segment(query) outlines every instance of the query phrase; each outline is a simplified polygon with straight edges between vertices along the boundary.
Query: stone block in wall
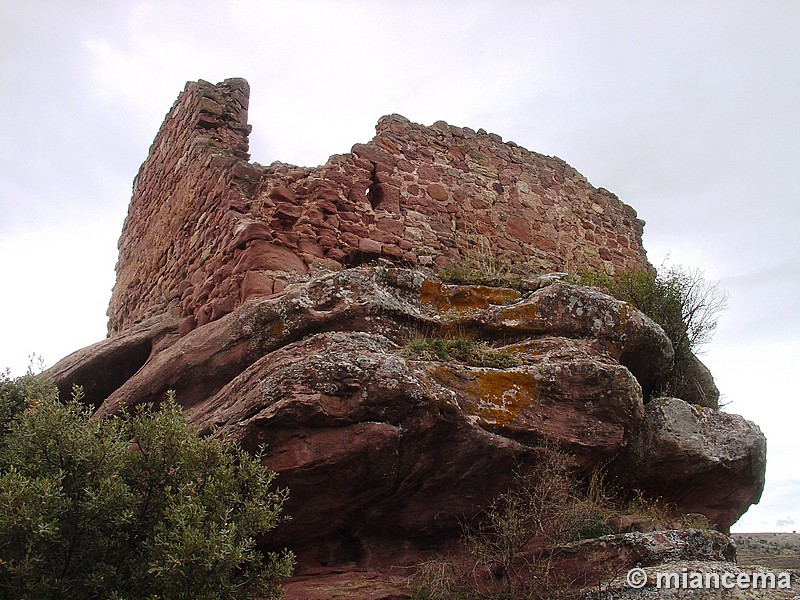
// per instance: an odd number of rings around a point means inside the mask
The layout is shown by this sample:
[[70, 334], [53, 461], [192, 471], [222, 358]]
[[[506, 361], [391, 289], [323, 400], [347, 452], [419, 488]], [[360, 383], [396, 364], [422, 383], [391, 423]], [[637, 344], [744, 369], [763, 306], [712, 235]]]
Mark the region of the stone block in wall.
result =
[[242, 252], [237, 261], [232, 273], [237, 274], [255, 270], [295, 271], [302, 273], [307, 273], [307, 267], [297, 254], [279, 245], [261, 240], [254, 240]]
[[272, 294], [274, 290], [274, 279], [263, 273], [256, 271], [248, 271], [245, 274], [241, 284], [240, 291], [241, 302], [244, 302], [250, 298], [258, 296], [267, 296]]
[[363, 238], [359, 240], [358, 247], [359, 251], [366, 255], [372, 255], [377, 256], [381, 254], [382, 248], [382, 244], [374, 240], [367, 238]]

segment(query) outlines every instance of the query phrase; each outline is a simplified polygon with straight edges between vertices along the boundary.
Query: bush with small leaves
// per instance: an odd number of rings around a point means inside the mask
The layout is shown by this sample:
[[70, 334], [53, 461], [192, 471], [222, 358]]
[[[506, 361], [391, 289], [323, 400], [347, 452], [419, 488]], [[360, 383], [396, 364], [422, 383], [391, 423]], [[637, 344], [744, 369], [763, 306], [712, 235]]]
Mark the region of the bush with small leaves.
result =
[[0, 444], [2, 444], [3, 437], [7, 434], [12, 422], [16, 416], [23, 412], [30, 402], [38, 402], [49, 395], [51, 389], [41, 378], [34, 375], [31, 368], [24, 376], [12, 378], [8, 369], [0, 373]]
[[171, 396], [158, 411], [149, 406], [123, 418], [96, 419], [82, 402], [79, 389], [71, 402], [61, 403], [54, 388], [37, 379], [12, 380], [6, 376], [0, 383], [4, 428], [0, 442], [0, 597], [48, 599], [52, 598], [203, 599], [275, 598], [280, 595], [279, 579], [290, 574], [294, 560], [291, 552], [264, 556], [255, 548], [255, 537], [273, 528], [282, 520], [281, 509], [288, 492], [272, 489], [273, 474], [263, 467], [259, 456], [253, 457], [233, 445], [211, 438], [202, 438], [186, 422], [182, 411]]
[[676, 266], [662, 266], [658, 273], [643, 271], [624, 271], [614, 277], [599, 272], [583, 272], [574, 277], [577, 283], [604, 288], [612, 295], [631, 304], [660, 325], [670, 340], [675, 352], [674, 368], [652, 392], [653, 396], [670, 395], [682, 387], [692, 367], [694, 354], [710, 341], [716, 329], [718, 314], [727, 307], [728, 294], [715, 283], [706, 282], [702, 271]]

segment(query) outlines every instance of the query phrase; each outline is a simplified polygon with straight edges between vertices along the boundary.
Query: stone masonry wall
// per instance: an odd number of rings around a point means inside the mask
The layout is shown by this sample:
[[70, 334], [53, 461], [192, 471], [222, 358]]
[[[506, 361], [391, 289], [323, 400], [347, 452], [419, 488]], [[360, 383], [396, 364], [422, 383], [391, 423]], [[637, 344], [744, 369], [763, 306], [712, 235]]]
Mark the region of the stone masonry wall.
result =
[[496, 135], [438, 122], [427, 128], [394, 114], [379, 119], [374, 140], [353, 146], [351, 153], [333, 156], [321, 167], [303, 168], [277, 162], [265, 167], [248, 161], [248, 83], [241, 79], [230, 79], [216, 85], [201, 81], [188, 83], [167, 116], [134, 182], [133, 196], [119, 243], [117, 280], [108, 309], [110, 335], [152, 315], [170, 311], [182, 316], [182, 334], [230, 312], [250, 297], [279, 293], [291, 279], [316, 268], [339, 268], [381, 258], [402, 264], [438, 268], [455, 261], [488, 259], [512, 264], [517, 271], [535, 274], [557, 270], [601, 269], [611, 273], [624, 269], [649, 269], [641, 238], [644, 224], [632, 209], [607, 190], [594, 188], [584, 177], [560, 159], [531, 152]]

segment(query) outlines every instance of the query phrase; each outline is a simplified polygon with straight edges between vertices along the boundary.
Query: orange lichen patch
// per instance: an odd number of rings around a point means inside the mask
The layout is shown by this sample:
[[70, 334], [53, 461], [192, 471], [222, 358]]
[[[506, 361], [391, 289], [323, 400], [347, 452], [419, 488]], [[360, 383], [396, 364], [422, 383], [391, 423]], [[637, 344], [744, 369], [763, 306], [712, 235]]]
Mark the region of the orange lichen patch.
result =
[[461, 311], [486, 308], [491, 305], [505, 305], [518, 300], [522, 297], [518, 291], [506, 288], [498, 288], [479, 285], [447, 285], [438, 280], [428, 279], [423, 282], [420, 294], [420, 302], [432, 304], [437, 310], [454, 310]]
[[545, 331], [547, 328], [547, 323], [537, 314], [536, 307], [529, 303], [523, 303], [516, 306], [511, 306], [501, 309], [496, 316], [498, 321], [505, 327], [517, 330], [521, 333], [536, 333]]
[[628, 318], [628, 314], [629, 304], [625, 302], [621, 302], [619, 309], [619, 317], [620, 323], [626, 323]]
[[618, 361], [624, 353], [625, 347], [626, 332], [629, 326], [631, 306], [625, 302], [621, 302], [618, 309], [617, 320], [613, 326], [613, 337], [601, 344], [607, 354]]
[[517, 424], [520, 420], [525, 421], [525, 417], [522, 413], [523, 409], [529, 406], [535, 401], [536, 389], [535, 379], [527, 372], [485, 372], [477, 380], [477, 390], [479, 398], [478, 416], [491, 424], [504, 425]]
[[486, 427], [530, 427], [535, 419], [535, 412], [525, 409], [538, 404], [536, 379], [532, 374], [523, 370], [506, 371], [462, 368], [442, 365], [431, 369], [431, 375], [438, 383], [456, 392], [461, 410], [478, 418], [480, 425]]

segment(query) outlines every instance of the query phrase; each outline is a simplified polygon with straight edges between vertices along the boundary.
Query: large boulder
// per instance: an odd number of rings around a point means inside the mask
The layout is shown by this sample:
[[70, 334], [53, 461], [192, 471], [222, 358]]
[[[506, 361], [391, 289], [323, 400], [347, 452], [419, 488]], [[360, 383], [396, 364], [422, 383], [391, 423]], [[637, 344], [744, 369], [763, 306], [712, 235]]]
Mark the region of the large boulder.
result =
[[192, 421], [238, 440], [249, 450], [268, 444], [267, 464], [280, 473], [279, 481], [293, 492], [286, 510], [301, 517], [283, 526], [272, 539], [277, 545], [304, 540], [302, 555], [324, 564], [353, 561], [364, 565], [390, 556], [399, 563], [402, 548], [422, 547], [437, 539], [457, 537], [462, 517], [471, 518], [509, 485], [514, 471], [535, 469], [546, 442], [579, 456], [578, 466], [590, 468], [623, 449], [625, 431], [642, 417], [641, 389], [626, 368], [577, 352], [565, 358], [533, 356], [518, 351], [520, 366], [502, 369], [404, 359], [398, 346], [382, 335], [359, 332], [327, 332], [310, 336], [263, 357], [191, 414]]
[[216, 429], [216, 434], [237, 439], [249, 450], [268, 445], [267, 465], [280, 473], [278, 481], [292, 491], [286, 510], [296, 517], [271, 534], [271, 543], [279, 547], [288, 544], [295, 548], [305, 564], [327, 565], [344, 563], [373, 564], [392, 559], [401, 564], [404, 554], [438, 539], [457, 536], [461, 516], [472, 515], [508, 485], [515, 466], [536, 463], [537, 449], [487, 431], [464, 415], [454, 394], [400, 355], [398, 347], [382, 335], [359, 332], [327, 332], [311, 336], [263, 357], [191, 414], [193, 422]]
[[[49, 371], [62, 391], [81, 383], [98, 416], [113, 415], [143, 402], [160, 402], [171, 389], [203, 433], [231, 437], [253, 452], [266, 443], [265, 463], [279, 473], [278, 482], [292, 491], [286, 510], [295, 518], [270, 534], [267, 547], [292, 546], [306, 566], [411, 564], [432, 549], [445, 547], [460, 536], [462, 519], [475, 517], [509, 485], [515, 473], [535, 471], [543, 454], [556, 449], [571, 455], [576, 477], [618, 456], [638, 458], [647, 444], [641, 424], [646, 415], [642, 390], [671, 368], [673, 350], [662, 329], [633, 307], [590, 288], [556, 283], [528, 292], [482, 286], [448, 285], [419, 271], [381, 265], [305, 275], [277, 294], [253, 297], [232, 312], [180, 336], [176, 319], [158, 317], [66, 358]], [[405, 347], [414, 338], [467, 338], [513, 358], [504, 365], [411, 355]], [[715, 479], [715, 488], [702, 486], [687, 507], [716, 506], [721, 493], [729, 499], [723, 525], [748, 507], [760, 464], [754, 463], [749, 477]], [[697, 433], [703, 440], [723, 436], [727, 422], [709, 417], [706, 428]], [[647, 482], [667, 493], [673, 481], [654, 472]], [[635, 451], [626, 450], [632, 438], [638, 444]]]
[[643, 417], [642, 388], [628, 369], [608, 357], [594, 354], [585, 342], [563, 338], [544, 338], [503, 347], [523, 361], [519, 367], [503, 370], [448, 363], [428, 364], [424, 368], [435, 381], [454, 394], [461, 412], [475, 424], [486, 430], [530, 446], [554, 443], [559, 449], [572, 455], [577, 465], [585, 472], [611, 458], [626, 445], [626, 433]]
[[740, 416], [693, 405], [677, 398], [660, 398], [646, 405], [645, 417], [631, 433], [628, 444], [612, 466], [620, 482], [627, 487], [637, 489], [675, 504], [682, 512], [703, 514], [722, 531], [727, 531], [749, 506], [759, 501], [763, 489], [766, 464], [766, 439], [758, 427]]
[[497, 334], [513, 339], [526, 336], [556, 335], [569, 338], [595, 339], [599, 350], [609, 355], [627, 367], [637, 378], [647, 397], [653, 384], [672, 368], [674, 353], [671, 343], [661, 328], [648, 317], [625, 302], [616, 299], [594, 288], [556, 283], [534, 292], [527, 301], [491, 309], [487, 327]]

